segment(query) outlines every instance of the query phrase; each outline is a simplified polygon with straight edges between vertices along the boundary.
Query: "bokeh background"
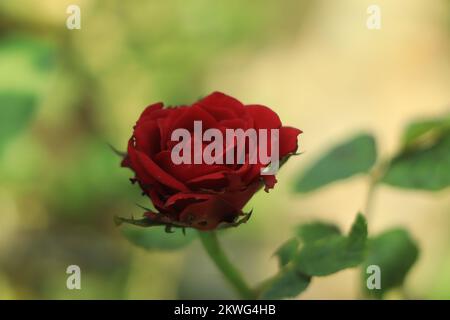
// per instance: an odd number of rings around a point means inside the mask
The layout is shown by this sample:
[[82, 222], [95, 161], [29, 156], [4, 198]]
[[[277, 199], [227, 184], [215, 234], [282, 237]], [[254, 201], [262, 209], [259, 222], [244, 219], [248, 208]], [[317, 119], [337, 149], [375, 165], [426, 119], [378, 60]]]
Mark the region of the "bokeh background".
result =
[[[160, 100], [170, 104], [189, 103], [217, 89], [249, 103], [260, 103], [272, 107], [285, 123], [304, 130], [299, 142], [303, 155], [290, 160], [279, 174], [277, 187], [268, 194], [261, 192], [248, 204], [254, 213], [250, 223], [221, 233], [221, 238], [226, 250], [253, 285], [272, 275], [278, 270], [273, 251], [288, 238], [293, 226], [306, 221], [321, 219], [334, 222], [347, 229], [358, 210], [363, 208], [367, 190], [367, 180], [356, 178], [333, 185], [310, 195], [295, 194], [292, 187], [296, 177], [328, 147], [356, 132], [369, 130], [375, 133], [382, 154], [389, 155], [396, 151], [402, 129], [410, 120], [439, 115], [449, 109], [450, 100], [450, 0], [395, 0], [364, 0], [193, 1], [0, 0], [0, 96], [4, 101], [24, 96], [16, 109], [1, 105], [0, 152], [0, 299], [102, 299], [235, 298], [233, 293], [203, 251], [197, 239], [181, 250], [144, 250], [130, 244], [113, 223], [113, 216], [139, 216], [142, 211], [135, 204], [148, 205], [148, 201], [128, 181], [132, 173], [119, 167], [119, 159], [109, 150], [108, 143], [124, 150], [135, 121], [146, 105]], [[406, 226], [421, 248], [420, 258], [407, 278], [408, 296], [416, 298], [450, 298], [450, 198], [448, 189], [438, 193], [404, 191], [383, 186], [376, 195], [369, 231], [376, 232], [392, 226]], [[357, 270], [346, 270], [325, 278], [316, 278], [299, 299], [357, 298], [359, 286]], [[370, 30], [366, 28], [367, 6], [378, 3], [382, 14], [382, 30]], [[80, 265], [82, 273], [82, 290], [68, 290], [66, 268], [72, 264]], [[67, 7], [72, 3], [81, 7], [81, 30], [66, 29]], [[167, 239], [162, 230], [153, 230], [156, 241]], [[402, 298], [401, 293], [393, 292], [390, 298]]]

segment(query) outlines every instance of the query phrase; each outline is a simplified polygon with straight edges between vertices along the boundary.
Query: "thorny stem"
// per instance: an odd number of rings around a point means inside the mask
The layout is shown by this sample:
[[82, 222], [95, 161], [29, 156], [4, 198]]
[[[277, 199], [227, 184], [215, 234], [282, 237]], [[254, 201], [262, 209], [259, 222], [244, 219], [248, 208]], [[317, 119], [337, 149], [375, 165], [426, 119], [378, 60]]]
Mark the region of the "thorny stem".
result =
[[233, 287], [242, 299], [256, 299], [256, 294], [247, 284], [240, 273], [229, 260], [222, 248], [218, 240], [215, 232], [211, 231], [206, 232], [200, 231], [199, 233], [200, 239], [205, 249], [209, 256], [222, 273], [224, 276]]

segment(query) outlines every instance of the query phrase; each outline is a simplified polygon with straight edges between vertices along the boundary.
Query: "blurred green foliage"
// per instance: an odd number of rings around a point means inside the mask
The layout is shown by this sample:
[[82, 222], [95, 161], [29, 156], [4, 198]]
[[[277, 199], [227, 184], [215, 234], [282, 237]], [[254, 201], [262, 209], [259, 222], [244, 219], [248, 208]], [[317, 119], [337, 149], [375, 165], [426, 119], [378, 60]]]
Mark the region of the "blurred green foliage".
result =
[[338, 227], [329, 223], [315, 222], [298, 226], [296, 236], [283, 244], [276, 252], [279, 262], [280, 271], [275, 277], [263, 285], [261, 297], [268, 299], [277, 299], [289, 297], [295, 297], [307, 288], [313, 276], [325, 276], [342, 270], [348, 268], [356, 267], [363, 262], [366, 256], [367, 244], [367, 225], [364, 217], [360, 214], [358, 214], [352, 226], [348, 236], [341, 235]]
[[307, 288], [310, 283], [311, 279], [310, 277], [300, 273], [296, 272], [292, 267], [277, 274], [269, 283], [268, 288], [264, 290], [261, 294], [261, 299], [272, 299], [293, 298], [297, 296]]
[[52, 69], [54, 56], [51, 47], [45, 43], [29, 37], [15, 35], [11, 35], [4, 39], [0, 43], [0, 152], [10, 140], [28, 125], [43, 93], [44, 88]]
[[0, 104], [2, 107], [0, 110], [0, 117], [1, 121], [0, 126], [0, 151], [3, 146], [26, 126], [32, 115], [35, 108], [36, 102], [35, 97], [29, 94], [9, 92], [0, 92]]
[[[394, 229], [385, 231], [381, 234], [369, 239], [368, 248], [368, 254], [363, 266], [362, 284], [363, 290], [368, 294], [380, 298], [387, 292], [392, 289], [402, 285], [407, 274], [417, 260], [419, 252], [417, 245], [411, 238], [407, 231], [403, 229]], [[377, 265], [380, 269], [381, 274], [380, 281], [381, 286], [379, 290], [369, 290], [366, 285], [367, 273], [366, 274], [367, 267], [372, 265]]]
[[331, 274], [346, 268], [358, 266], [364, 259], [366, 252], [367, 226], [365, 219], [360, 213], [356, 218], [348, 236], [343, 236], [335, 233], [335, 229], [328, 229], [329, 232], [323, 233], [321, 229], [313, 239], [309, 238], [293, 261], [296, 270], [310, 276], [323, 276]]
[[[296, 183], [296, 192], [308, 192], [324, 186], [331, 182], [344, 179], [359, 173], [366, 173], [370, 178], [365, 212], [369, 217], [375, 188], [383, 183], [407, 189], [418, 189], [430, 191], [438, 191], [450, 187], [450, 124], [448, 114], [436, 118], [416, 121], [409, 124], [402, 135], [400, 150], [389, 160], [377, 160], [377, 151], [374, 137], [368, 134], [358, 135], [349, 140], [334, 147], [303, 173]], [[408, 273], [418, 258], [419, 249], [406, 230], [401, 229], [389, 230], [369, 240], [368, 248], [359, 240], [352, 239], [351, 233], [348, 239], [339, 237], [339, 230], [331, 225], [320, 223], [312, 223], [299, 227], [298, 234], [307, 245], [296, 258], [293, 252], [296, 242], [289, 241], [276, 252], [283, 264], [289, 258], [298, 259], [302, 272], [311, 275], [326, 275], [339, 270], [346, 266], [357, 266], [365, 260], [362, 271], [362, 290], [370, 296], [381, 298], [391, 289], [402, 286]], [[366, 284], [367, 275], [366, 269], [373, 265], [381, 269], [381, 288], [369, 288]], [[308, 239], [314, 240], [323, 236], [327, 240], [325, 244], [308, 247]], [[349, 250], [348, 246], [356, 248], [356, 252]], [[366, 259], [365, 250], [369, 251]]]
[[411, 189], [420, 189], [432, 191], [441, 190], [450, 186], [450, 116], [446, 115], [439, 118], [414, 122], [407, 127], [403, 135], [403, 150], [392, 160], [384, 177], [383, 182], [399, 187]]

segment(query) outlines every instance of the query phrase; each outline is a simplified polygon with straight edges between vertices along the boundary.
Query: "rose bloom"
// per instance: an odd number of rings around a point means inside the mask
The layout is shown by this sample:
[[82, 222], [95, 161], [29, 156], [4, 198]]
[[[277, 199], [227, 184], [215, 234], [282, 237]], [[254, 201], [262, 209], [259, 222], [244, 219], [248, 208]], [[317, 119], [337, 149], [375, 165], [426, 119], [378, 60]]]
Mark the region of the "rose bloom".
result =
[[[122, 162], [122, 166], [130, 168], [136, 174], [132, 181], [138, 183], [144, 194], [150, 198], [157, 212], [149, 211], [144, 214], [146, 225], [162, 225], [178, 227], [190, 227], [202, 230], [212, 230], [219, 227], [234, 226], [246, 221], [249, 217], [242, 210], [251, 197], [264, 185], [266, 191], [274, 187], [276, 180], [274, 175], [261, 175], [261, 169], [267, 165], [259, 163], [251, 164], [246, 153], [244, 163], [224, 164], [200, 164], [188, 163], [174, 164], [171, 157], [172, 148], [179, 143], [171, 140], [171, 133], [181, 127], [193, 133], [194, 121], [202, 121], [203, 131], [213, 127], [225, 133], [226, 129], [261, 129], [279, 129], [279, 156], [281, 163], [298, 150], [297, 137], [302, 131], [298, 129], [282, 125], [278, 115], [266, 106], [258, 105], [244, 105], [236, 99], [219, 92], [215, 92], [190, 106], [183, 106], [164, 108], [163, 103], [157, 103], [149, 106], [144, 110], [136, 124], [133, 134], [129, 141], [126, 155]], [[224, 151], [230, 150], [230, 146], [225, 146]], [[244, 152], [249, 152], [247, 147]]]

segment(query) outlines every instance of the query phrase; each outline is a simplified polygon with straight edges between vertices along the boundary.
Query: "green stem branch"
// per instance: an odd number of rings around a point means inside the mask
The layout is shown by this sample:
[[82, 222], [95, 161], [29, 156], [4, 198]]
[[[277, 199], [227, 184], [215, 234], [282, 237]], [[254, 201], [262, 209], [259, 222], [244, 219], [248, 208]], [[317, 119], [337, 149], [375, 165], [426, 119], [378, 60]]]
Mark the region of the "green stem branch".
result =
[[388, 160], [383, 160], [378, 164], [370, 174], [369, 179], [369, 184], [368, 191], [366, 199], [365, 210], [364, 214], [365, 214], [367, 220], [369, 220], [373, 214], [373, 204], [376, 190], [389, 165], [390, 161]]
[[369, 184], [368, 190], [366, 198], [365, 208], [364, 213], [366, 217], [366, 220], [369, 221], [372, 215], [374, 198], [376, 189], [378, 185], [378, 182], [372, 179], [371, 180]]
[[243, 299], [256, 299], [256, 295], [254, 291], [249, 287], [239, 272], [228, 259], [218, 241], [216, 233], [212, 232], [203, 232], [199, 232], [200, 239], [206, 251], [215, 264], [219, 269], [228, 281]]

